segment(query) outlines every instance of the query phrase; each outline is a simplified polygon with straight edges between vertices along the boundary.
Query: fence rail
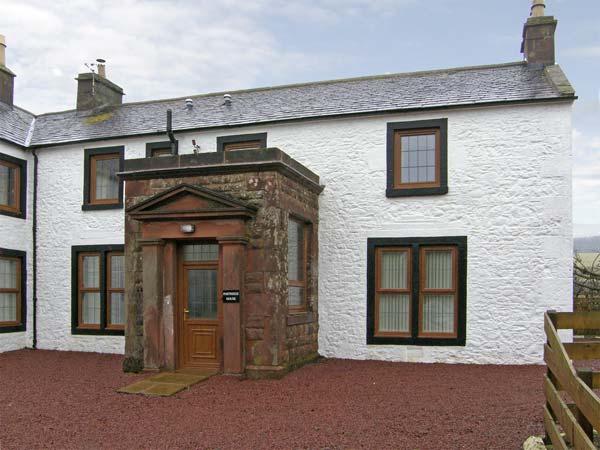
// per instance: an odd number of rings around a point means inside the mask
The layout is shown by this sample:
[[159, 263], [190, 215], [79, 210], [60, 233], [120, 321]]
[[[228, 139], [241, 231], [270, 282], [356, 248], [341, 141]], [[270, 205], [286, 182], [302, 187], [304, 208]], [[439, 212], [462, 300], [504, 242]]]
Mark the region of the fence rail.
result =
[[[544, 325], [547, 341], [544, 347], [544, 357], [548, 370], [544, 380], [544, 391], [546, 402], [544, 409], [544, 421], [547, 443], [551, 443], [556, 449], [599, 450], [593, 443], [595, 429], [600, 431], [600, 399], [592, 390], [600, 387], [600, 372], [594, 372], [589, 369], [575, 369], [571, 360], [583, 360], [600, 359], [600, 342], [591, 342], [561, 343], [557, 329], [577, 329], [581, 328], [600, 329], [600, 312], [563, 312], [547, 311], [544, 316]], [[561, 391], [566, 392], [573, 403], [566, 401]]]

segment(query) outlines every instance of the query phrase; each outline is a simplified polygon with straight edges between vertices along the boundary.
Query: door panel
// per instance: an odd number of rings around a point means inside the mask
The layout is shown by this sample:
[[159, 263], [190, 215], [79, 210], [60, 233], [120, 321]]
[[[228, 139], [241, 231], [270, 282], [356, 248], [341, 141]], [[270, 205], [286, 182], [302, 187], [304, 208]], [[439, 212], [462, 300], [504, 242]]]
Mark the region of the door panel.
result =
[[178, 341], [179, 341], [179, 367], [184, 368], [206, 368], [217, 369], [221, 366], [220, 347], [219, 295], [218, 268], [216, 263], [181, 261], [180, 266], [179, 312], [180, 322]]

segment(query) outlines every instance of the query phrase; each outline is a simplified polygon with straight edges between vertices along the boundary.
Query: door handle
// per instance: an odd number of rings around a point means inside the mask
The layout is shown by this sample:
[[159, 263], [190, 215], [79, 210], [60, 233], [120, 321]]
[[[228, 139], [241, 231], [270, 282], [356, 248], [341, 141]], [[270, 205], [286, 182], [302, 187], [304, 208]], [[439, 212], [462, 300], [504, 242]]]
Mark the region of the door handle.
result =
[[188, 309], [184, 309], [184, 314], [189, 314], [189, 310]]

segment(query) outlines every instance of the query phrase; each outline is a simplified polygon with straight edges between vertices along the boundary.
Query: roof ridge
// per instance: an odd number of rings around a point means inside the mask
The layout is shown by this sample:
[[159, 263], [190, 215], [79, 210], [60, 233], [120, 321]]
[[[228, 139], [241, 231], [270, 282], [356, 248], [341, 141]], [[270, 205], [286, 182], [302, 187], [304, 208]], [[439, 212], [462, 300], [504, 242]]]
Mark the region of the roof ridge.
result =
[[[314, 86], [331, 84], [381, 79], [409, 76], [459, 72], [464, 71], [497, 68], [514, 66], [527, 65], [525, 61], [516, 61], [506, 63], [482, 65], [453, 67], [449, 68], [417, 71], [392, 73], [354, 77], [295, 83], [272, 86], [268, 86], [236, 90], [208, 92], [209, 93], [199, 94], [168, 98], [124, 103], [117, 106], [122, 107], [148, 104], [165, 103], [172, 102], [189, 98], [202, 98], [227, 94], [236, 94], [276, 90], [283, 89], [310, 86]], [[43, 116], [78, 111], [75, 109], [56, 111], [39, 114], [38, 117]]]

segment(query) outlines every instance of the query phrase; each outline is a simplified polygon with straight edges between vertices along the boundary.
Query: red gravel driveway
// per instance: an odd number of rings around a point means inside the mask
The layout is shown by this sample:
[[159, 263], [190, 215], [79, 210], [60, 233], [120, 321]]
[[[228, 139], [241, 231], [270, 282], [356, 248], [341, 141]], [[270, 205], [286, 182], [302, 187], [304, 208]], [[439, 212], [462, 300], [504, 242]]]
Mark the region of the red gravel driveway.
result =
[[68, 448], [145, 449], [199, 448], [232, 449], [368, 448], [379, 449], [518, 449], [529, 435], [540, 435], [544, 432], [541, 420], [543, 366], [493, 366], [393, 363], [368, 361], [328, 360], [308, 365], [279, 380], [241, 381], [233, 377], [217, 376], [173, 397], [163, 398], [118, 394], [116, 389], [140, 379], [143, 375], [122, 374], [120, 356], [86, 353], [24, 350], [0, 354], [0, 449]]

